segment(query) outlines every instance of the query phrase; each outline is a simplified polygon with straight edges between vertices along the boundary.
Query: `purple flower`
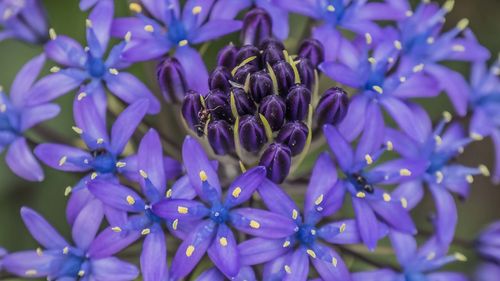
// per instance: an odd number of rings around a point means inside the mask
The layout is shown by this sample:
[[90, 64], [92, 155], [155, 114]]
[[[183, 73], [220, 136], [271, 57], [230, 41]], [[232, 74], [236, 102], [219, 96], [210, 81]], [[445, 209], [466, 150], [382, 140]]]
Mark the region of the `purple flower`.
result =
[[0, 272], [3, 271], [3, 259], [7, 254], [8, 253], [4, 248], [0, 247]]
[[44, 163], [54, 169], [69, 172], [83, 172], [88, 173], [77, 185], [66, 189], [66, 194], [71, 193], [67, 208], [67, 220], [72, 223], [79, 212], [93, 197], [86, 188], [88, 182], [96, 179], [114, 182], [118, 181], [117, 175], [122, 174], [131, 179], [137, 179], [137, 158], [133, 156], [121, 158], [122, 153], [130, 138], [146, 113], [148, 106], [148, 100], [140, 100], [131, 105], [120, 114], [111, 128], [111, 136], [108, 135], [105, 119], [99, 115], [92, 99], [85, 98], [79, 101], [75, 98], [74, 105], [74, 117], [76, 126], [72, 129], [80, 135], [87, 148], [83, 149], [61, 144], [46, 143], [38, 145], [35, 150], [35, 155]]
[[[170, 159], [167, 163], [163, 157], [160, 136], [152, 129], [142, 138], [137, 156], [137, 164], [141, 178], [141, 188], [144, 198], [131, 189], [120, 184], [107, 181], [91, 181], [88, 186], [91, 193], [107, 205], [116, 209], [134, 214], [128, 220], [112, 226], [112, 230], [118, 233], [135, 233], [137, 238], [141, 234], [145, 236], [140, 261], [143, 278], [147, 281], [168, 280], [167, 255], [165, 235], [161, 225], [165, 222], [155, 213], [155, 206], [164, 198], [193, 199], [196, 194], [189, 184], [187, 177], [180, 179], [170, 190], [166, 190], [167, 181], [176, 177], [179, 172], [169, 173], [165, 171], [178, 171], [179, 164]], [[166, 220], [167, 226], [170, 231], [179, 237], [187, 237], [187, 232], [180, 228], [182, 223], [178, 229], [179, 220]], [[171, 167], [163, 167], [167, 164]]]
[[289, 33], [288, 12], [275, 4], [271, 1], [267, 0], [217, 0], [213, 7], [211, 14], [211, 19], [233, 19], [243, 10], [255, 6], [265, 10], [272, 17], [272, 27], [273, 35], [282, 41], [286, 39]]
[[131, 62], [155, 59], [160, 57], [172, 49], [176, 49], [175, 56], [184, 68], [187, 75], [186, 79], [191, 89], [203, 93], [208, 92], [208, 73], [200, 54], [189, 45], [203, 43], [238, 30], [242, 27], [242, 22], [226, 19], [207, 19], [215, 0], [190, 0], [186, 2], [181, 12], [178, 0], [142, 0], [142, 4], [154, 18], [149, 18], [144, 14], [140, 5], [136, 3], [129, 5], [132, 11], [137, 13], [137, 17], [121, 18], [114, 20], [112, 28], [112, 35], [123, 38], [127, 33], [131, 34], [130, 44], [125, 48], [124, 58]]
[[46, 17], [46, 13], [42, 5], [42, 2], [38, 0], [26, 0], [22, 1], [16, 0], [4, 0], [0, 2], [0, 25], [3, 29], [0, 33], [0, 41], [10, 38], [14, 38], [31, 43], [40, 44], [46, 42], [48, 38], [48, 26]]
[[[393, 229], [410, 234], [417, 232], [407, 208], [408, 204], [408, 199], [404, 197], [397, 198], [380, 188], [379, 185], [390, 184], [405, 182], [417, 177], [425, 171], [427, 161], [399, 159], [393, 160], [377, 165], [373, 165], [384, 152], [384, 148], [380, 148], [384, 135], [382, 115], [376, 104], [369, 104], [366, 114], [370, 117], [365, 123], [364, 132], [358, 142], [356, 150], [352, 149], [350, 145], [334, 126], [324, 125], [324, 134], [340, 168], [344, 175], [344, 179], [340, 180], [338, 188], [348, 192], [351, 198], [356, 218], [357, 225], [362, 239], [369, 249], [373, 250], [376, 246], [380, 230], [380, 221], [386, 224]], [[388, 142], [385, 149], [391, 150], [393, 144]]]
[[32, 235], [45, 249], [39, 248], [35, 251], [25, 251], [8, 254], [4, 259], [3, 264], [7, 271], [19, 276], [29, 278], [46, 277], [51, 280], [133, 280], [138, 277], [137, 267], [112, 256], [133, 242], [126, 238], [114, 241], [105, 240], [106, 231], [101, 232], [96, 238], [103, 216], [103, 210], [99, 201], [93, 200], [85, 207], [75, 220], [72, 230], [73, 245], [69, 243], [41, 216], [36, 212], [26, 207], [21, 208], [21, 215], [26, 226]]
[[183, 160], [190, 183], [195, 189], [197, 194], [204, 203], [194, 200], [178, 199], [164, 200], [154, 205], [152, 210], [158, 215], [166, 219], [182, 222], [190, 222], [196, 226], [184, 239], [177, 251], [172, 262], [170, 279], [177, 280], [189, 274], [206, 252], [217, 268], [229, 278], [236, 277], [241, 267], [236, 238], [229, 226], [231, 226], [244, 233], [261, 237], [276, 238], [284, 237], [294, 232], [291, 220], [278, 214], [267, 211], [250, 208], [234, 208], [249, 199], [265, 177], [265, 170], [262, 166], [249, 170], [234, 180], [227, 192], [225, 200], [221, 199], [221, 186], [216, 172], [200, 144], [194, 138], [188, 137], [184, 140], [183, 151]]
[[476, 269], [474, 281], [495, 281], [499, 279], [500, 277], [500, 267], [498, 264], [494, 263], [483, 263]]
[[458, 272], [440, 271], [436, 271], [450, 263], [458, 261], [466, 261], [467, 259], [462, 253], [455, 253], [446, 257], [446, 252], [447, 246], [443, 246], [436, 242], [437, 239], [433, 237], [418, 249], [415, 239], [410, 235], [397, 232], [391, 230], [390, 237], [392, 245], [398, 260], [402, 267], [401, 273], [388, 269], [381, 269], [373, 271], [363, 272], [353, 274], [353, 281], [377, 281], [381, 280], [388, 281], [413, 280], [465, 281], [469, 279], [464, 275]]
[[[223, 274], [217, 268], [213, 267], [201, 273], [195, 280], [196, 281], [225, 281], [226, 279]], [[248, 266], [246, 266], [241, 268], [238, 274], [233, 280], [237, 280], [256, 281], [257, 279], [254, 272], [252, 268]]]
[[39, 55], [27, 63], [18, 73], [10, 89], [10, 99], [0, 86], [0, 153], [7, 148], [6, 162], [10, 169], [17, 175], [27, 180], [34, 181], [42, 181], [44, 177], [43, 171], [33, 155], [26, 139], [23, 135], [25, 131], [44, 121], [55, 117], [59, 113], [60, 109], [58, 105], [45, 103], [34, 103], [28, 104], [31, 99], [30, 90], [33, 84], [45, 62], [45, 55]]
[[442, 119], [432, 131], [431, 122], [426, 112], [418, 108], [414, 108], [413, 118], [421, 120], [422, 129], [427, 137], [422, 141], [417, 141], [398, 131], [387, 128], [385, 138], [393, 144], [395, 150], [403, 156], [406, 161], [425, 162], [424, 173], [410, 181], [401, 184], [393, 193], [393, 197], [407, 200], [408, 208], [412, 209], [420, 202], [423, 196], [423, 184], [427, 185], [435, 201], [437, 215], [435, 219], [436, 234], [441, 243], [447, 244], [452, 241], [457, 221], [457, 212], [452, 193], [457, 193], [461, 198], [466, 198], [469, 193], [469, 187], [473, 180], [473, 176], [481, 174], [488, 175], [489, 171], [483, 164], [478, 167], [468, 167], [458, 164], [453, 161], [473, 139], [465, 135], [463, 129], [459, 123], [451, 123], [445, 131], [446, 124], [452, 120], [451, 113], [445, 112]]
[[500, 221], [496, 221], [488, 226], [479, 235], [476, 240], [476, 244], [475, 246], [476, 250], [482, 258], [488, 261], [493, 262], [500, 263]]
[[323, 218], [330, 216], [342, 206], [344, 192], [338, 183], [334, 165], [327, 154], [322, 154], [315, 165], [308, 188], [306, 192], [304, 210], [302, 216], [295, 203], [281, 188], [270, 181], [266, 179], [258, 190], [264, 203], [271, 211], [292, 219], [292, 228], [296, 231], [290, 235], [279, 239], [264, 237], [253, 238], [242, 243], [238, 246], [242, 262], [247, 265], [252, 265], [266, 262], [264, 269], [263, 280], [289, 280], [306, 281], [309, 274], [310, 261], [323, 280], [351, 280], [348, 270], [339, 254], [325, 243], [340, 244], [354, 244], [362, 242], [354, 220], [346, 220], [328, 223], [321, 226], [317, 226]]
[[104, 117], [107, 103], [104, 85], [112, 93], [128, 104], [144, 98], [150, 100], [148, 113], [158, 113], [160, 109], [160, 104], [151, 91], [138, 79], [130, 73], [118, 71], [128, 66], [122, 59], [122, 53], [127, 44], [129, 38], [113, 47], [109, 53], [107, 59], [104, 58], [107, 49], [114, 7], [112, 0], [103, 0], [98, 3], [89, 16], [86, 30], [88, 47], [84, 49], [78, 42], [64, 35], [57, 35], [51, 29], [51, 40], [45, 45], [45, 52], [48, 57], [66, 68], [54, 67], [50, 70], [54, 73], [45, 77], [35, 84], [32, 90], [33, 102], [49, 101], [81, 86], [76, 99], [80, 100], [88, 96], [94, 100], [99, 114]]

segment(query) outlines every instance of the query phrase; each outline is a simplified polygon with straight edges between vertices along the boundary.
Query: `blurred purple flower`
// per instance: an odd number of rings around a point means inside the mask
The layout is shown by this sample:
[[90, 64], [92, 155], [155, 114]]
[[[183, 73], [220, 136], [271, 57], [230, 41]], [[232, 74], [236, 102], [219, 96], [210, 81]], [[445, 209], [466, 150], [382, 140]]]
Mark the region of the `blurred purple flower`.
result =
[[487, 226], [478, 236], [475, 241], [475, 246], [476, 250], [482, 258], [490, 262], [500, 263], [500, 221], [497, 221]]
[[[223, 281], [227, 280], [221, 272], [217, 268], [213, 267], [201, 273], [195, 280], [196, 281]], [[252, 268], [248, 266], [247, 266], [240, 268], [240, 271], [237, 276], [233, 279], [231, 280], [238, 281], [257, 281], [255, 274]]]
[[15, 38], [30, 43], [41, 44], [47, 41], [48, 37], [48, 26], [45, 11], [40, 0], [4, 0], [0, 2], [0, 26], [4, 27], [0, 32], [0, 41], [10, 38]]
[[86, 188], [89, 181], [97, 179], [112, 182], [118, 182], [117, 174], [126, 175], [130, 179], [137, 179], [137, 159], [134, 155], [124, 158], [120, 158], [125, 147], [146, 113], [149, 102], [145, 100], [139, 100], [124, 110], [117, 118], [111, 129], [111, 138], [108, 134], [105, 119], [99, 115], [92, 99], [85, 98], [81, 100], [74, 99], [74, 117], [76, 126], [72, 128], [81, 138], [88, 149], [83, 149], [61, 144], [46, 143], [38, 145], [35, 150], [35, 155], [44, 163], [54, 169], [69, 172], [84, 172], [89, 173], [73, 187], [66, 188], [66, 195], [71, 192], [67, 207], [67, 219], [71, 224], [79, 212], [93, 197]]
[[500, 276], [500, 266], [496, 263], [482, 263], [484, 264], [480, 264], [476, 270], [474, 280], [477, 281], [495, 281], [499, 280]]
[[0, 247], [0, 272], [3, 271], [3, 259], [8, 253], [4, 248]]
[[4, 258], [3, 265], [7, 271], [21, 277], [32, 278], [46, 277], [50, 280], [133, 280], [138, 277], [137, 267], [112, 256], [128, 245], [134, 240], [127, 238], [114, 241], [105, 240], [106, 231], [101, 232], [96, 238], [103, 216], [103, 210], [99, 201], [93, 200], [81, 212], [76, 219], [72, 229], [72, 237], [75, 244], [71, 245], [41, 216], [36, 212], [26, 207], [21, 208], [21, 215], [26, 226], [32, 235], [45, 249], [39, 248], [35, 251], [25, 251], [10, 253]]
[[30, 90], [45, 62], [45, 55], [39, 55], [27, 63], [17, 74], [10, 90], [10, 98], [6, 95], [0, 86], [0, 153], [7, 148], [6, 162], [10, 169], [17, 175], [27, 180], [34, 181], [42, 181], [44, 177], [43, 171], [33, 155], [26, 139], [22, 134], [27, 130], [42, 122], [55, 117], [59, 114], [60, 108], [58, 105], [46, 103], [34, 103], [28, 104], [31, 99]]
[[318, 225], [323, 218], [330, 216], [342, 206], [344, 192], [337, 183], [337, 177], [335, 171], [335, 167], [327, 154], [322, 154], [315, 165], [308, 188], [305, 195], [305, 203], [303, 216], [299, 213], [299, 209], [291, 198], [278, 186], [269, 180], [265, 180], [258, 190], [263, 201], [269, 210], [292, 219], [295, 232], [289, 236], [278, 239], [262, 238], [254, 238], [243, 242], [238, 246], [243, 264], [250, 265], [265, 263], [263, 280], [287, 280], [306, 281], [309, 274], [310, 261], [323, 280], [338, 280], [347, 281], [351, 280], [349, 272], [340, 255], [322, 241], [334, 244], [354, 244], [362, 242], [357, 227], [355, 220], [345, 220]]
[[183, 160], [191, 184], [200, 198], [205, 204], [194, 200], [178, 199], [164, 200], [154, 205], [153, 210], [158, 216], [171, 220], [187, 221], [196, 225], [194, 230], [187, 235], [177, 251], [172, 262], [170, 279], [177, 280], [184, 277], [190, 273], [207, 251], [210, 258], [217, 268], [229, 278], [235, 277], [240, 270], [241, 264], [234, 234], [230, 227], [231, 226], [244, 233], [261, 237], [276, 238], [286, 237], [295, 231], [291, 220], [278, 214], [267, 211], [250, 208], [234, 208], [249, 199], [257, 188], [265, 178], [265, 168], [257, 167], [247, 171], [233, 181], [228, 190], [225, 201], [221, 200], [221, 186], [216, 172], [200, 144], [194, 138], [188, 137], [184, 140], [183, 151]]
[[48, 57], [66, 68], [53, 67], [50, 71], [55, 72], [45, 77], [35, 84], [32, 90], [33, 98], [31, 102], [41, 102], [52, 100], [81, 86], [76, 99], [80, 100], [88, 96], [94, 100], [98, 113], [104, 118], [107, 103], [104, 84], [109, 91], [128, 104], [144, 98], [150, 100], [148, 113], [153, 114], [160, 112], [160, 106], [159, 102], [150, 90], [138, 79], [133, 75], [127, 72], [119, 72], [129, 65], [122, 60], [123, 49], [127, 46], [129, 38], [113, 47], [109, 53], [107, 59], [104, 58], [108, 44], [114, 10], [113, 1], [109, 0], [101, 0], [88, 16], [86, 32], [88, 47], [84, 48], [73, 39], [63, 35], [56, 35], [54, 30], [51, 30], [51, 40], [45, 45], [45, 52]]
[[182, 10], [182, 16], [179, 0], [142, 0], [143, 5], [153, 18], [147, 17], [139, 4], [134, 3], [129, 6], [133, 12], [137, 13], [136, 17], [120, 18], [114, 20], [112, 28], [112, 35], [123, 38], [127, 33], [131, 34], [131, 41], [127, 46], [123, 55], [125, 59], [132, 62], [149, 60], [158, 58], [167, 53], [172, 49], [175, 49], [175, 56], [183, 67], [187, 76], [186, 78], [190, 89], [203, 93], [208, 92], [208, 73], [200, 54], [189, 45], [206, 42], [241, 29], [242, 22], [228, 19], [207, 19], [215, 0], [187, 0]]

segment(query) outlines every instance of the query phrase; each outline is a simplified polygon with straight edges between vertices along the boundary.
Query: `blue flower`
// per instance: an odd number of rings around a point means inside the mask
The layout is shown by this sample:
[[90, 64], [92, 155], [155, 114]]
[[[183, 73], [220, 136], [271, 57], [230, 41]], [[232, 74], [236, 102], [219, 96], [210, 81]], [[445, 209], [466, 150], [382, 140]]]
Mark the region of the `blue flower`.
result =
[[500, 276], [500, 266], [496, 263], [481, 263], [477, 268], [474, 277], [476, 281], [497, 281]]
[[244, 233], [257, 236], [271, 238], [279, 238], [287, 236], [295, 231], [291, 220], [278, 214], [267, 211], [250, 208], [234, 208], [249, 199], [265, 178], [265, 168], [257, 167], [247, 171], [234, 180], [227, 192], [225, 200], [221, 199], [221, 186], [215, 170], [200, 144], [194, 138], [186, 137], [183, 147], [183, 160], [190, 183], [195, 189], [197, 194], [204, 203], [194, 200], [176, 199], [164, 200], [154, 205], [152, 210], [159, 216], [172, 221], [176, 220], [180, 223], [186, 222], [194, 224], [195, 228], [184, 238], [176, 253], [172, 262], [171, 279], [177, 280], [189, 274], [207, 251], [210, 258], [220, 271], [229, 278], [237, 276], [241, 266], [236, 238], [229, 226], [231, 226]]
[[101, 204], [97, 200], [93, 200], [86, 206], [78, 216], [72, 228], [72, 237], [75, 245], [68, 243], [45, 219], [36, 212], [26, 207], [21, 208], [21, 215], [26, 226], [32, 235], [45, 249], [40, 248], [36, 250], [10, 253], [4, 258], [3, 263], [5, 270], [19, 276], [29, 278], [46, 277], [51, 280], [134, 280], [139, 274], [137, 267], [112, 256], [127, 246], [134, 240], [127, 238], [111, 241], [105, 239], [106, 231], [101, 232], [96, 238], [104, 213]]
[[75, 98], [74, 105], [74, 117], [76, 125], [72, 128], [81, 138], [88, 149], [83, 149], [61, 144], [46, 143], [38, 145], [35, 149], [35, 155], [44, 163], [54, 169], [70, 172], [84, 172], [89, 173], [72, 188], [68, 187], [65, 192], [67, 196], [71, 191], [71, 196], [68, 203], [67, 210], [68, 221], [73, 222], [79, 212], [92, 197], [86, 188], [89, 181], [96, 179], [114, 182], [118, 180], [117, 175], [124, 175], [131, 179], [137, 178], [137, 161], [135, 156], [121, 158], [124, 148], [140, 123], [148, 108], [148, 100], [140, 100], [129, 106], [119, 115], [111, 129], [111, 138], [108, 134], [105, 119], [100, 117], [92, 99], [85, 98], [79, 101]]
[[[201, 273], [195, 280], [196, 281], [222, 281], [226, 280], [226, 279], [222, 273], [215, 267], [213, 267]], [[233, 280], [238, 280], [255, 281], [259, 280], [256, 277], [254, 272], [252, 268], [248, 266], [246, 266], [241, 268], [240, 272], [238, 274]]]
[[131, 74], [119, 71], [129, 65], [122, 60], [122, 53], [127, 44], [128, 37], [122, 42], [112, 48], [107, 58], [104, 57], [107, 49], [113, 14], [113, 1], [103, 0], [93, 9], [88, 18], [86, 31], [88, 47], [84, 48], [73, 39], [63, 35], [58, 35], [51, 29], [51, 40], [45, 45], [45, 52], [48, 57], [66, 68], [54, 67], [50, 69], [54, 73], [43, 78], [32, 88], [33, 102], [37, 102], [51, 100], [69, 92], [81, 86], [76, 99], [80, 100], [88, 96], [94, 100], [99, 114], [104, 118], [107, 102], [104, 85], [112, 93], [128, 104], [132, 103], [140, 99], [149, 99], [148, 113], [152, 114], [160, 112], [160, 104], [153, 94], [141, 81]]
[[271, 211], [292, 219], [295, 232], [285, 237], [278, 239], [270, 239], [266, 237], [254, 238], [243, 242], [238, 246], [242, 262], [247, 265], [252, 265], [266, 262], [263, 280], [292, 280], [303, 281], [307, 280], [310, 264], [313, 265], [323, 280], [343, 280], [347, 281], [351, 278], [347, 268], [339, 254], [325, 243], [338, 244], [354, 244], [362, 242], [355, 220], [344, 220], [322, 224], [321, 220], [334, 214], [342, 205], [344, 192], [338, 184], [334, 166], [327, 154], [322, 154], [316, 163], [305, 196], [305, 204], [302, 216], [294, 201], [278, 186], [269, 180], [265, 181], [258, 190], [265, 205]]
[[478, 236], [475, 241], [475, 246], [476, 250], [482, 259], [492, 262], [499, 263], [500, 261], [500, 243], [498, 242], [500, 237], [500, 221], [496, 221], [485, 228]]
[[30, 91], [35, 80], [43, 67], [45, 60], [45, 55], [39, 55], [27, 63], [18, 73], [10, 89], [10, 98], [5, 94], [4, 90], [0, 86], [0, 153], [7, 148], [6, 162], [10, 169], [19, 176], [27, 180], [34, 181], [42, 181], [44, 177], [43, 171], [33, 155], [26, 139], [23, 135], [25, 131], [44, 121], [56, 117], [60, 111], [60, 107], [58, 105], [41, 102], [28, 104], [32, 98]]
[[121, 38], [130, 32], [131, 36], [131, 43], [126, 47], [124, 58], [132, 62], [156, 59], [167, 53], [172, 49], [176, 49], [175, 56], [184, 68], [190, 89], [203, 93], [208, 92], [208, 73], [200, 54], [189, 45], [202, 43], [239, 30], [243, 24], [239, 21], [224, 19], [207, 19], [215, 0], [190, 0], [186, 2], [181, 12], [178, 0], [143, 0], [142, 4], [154, 18], [149, 18], [143, 14], [142, 7], [136, 3], [129, 5], [132, 11], [137, 13], [136, 17], [114, 19], [112, 30], [113, 35]]
[[37, 0], [26, 0], [22, 1], [16, 0], [5, 0], [0, 2], [0, 25], [3, 29], [0, 33], [0, 41], [10, 38], [14, 38], [31, 43], [41, 44], [47, 41], [48, 37], [48, 26], [46, 17], [46, 13], [42, 5], [42, 2]]

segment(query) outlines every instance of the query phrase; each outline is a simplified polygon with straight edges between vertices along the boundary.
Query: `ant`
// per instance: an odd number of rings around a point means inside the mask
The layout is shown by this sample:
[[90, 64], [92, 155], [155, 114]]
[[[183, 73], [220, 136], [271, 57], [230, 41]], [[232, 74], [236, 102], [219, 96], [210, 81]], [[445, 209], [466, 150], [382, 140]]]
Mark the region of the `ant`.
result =
[[222, 107], [221, 104], [213, 109], [209, 109], [205, 108], [201, 109], [198, 113], [198, 123], [195, 127], [199, 137], [205, 134], [205, 128], [207, 123], [211, 118], [211, 114], [216, 110]]
[[372, 194], [374, 191], [374, 187], [370, 184], [367, 181], [364, 177], [359, 174], [355, 173], [351, 176], [353, 176], [355, 181], [358, 186], [363, 188], [364, 191], [370, 194]]

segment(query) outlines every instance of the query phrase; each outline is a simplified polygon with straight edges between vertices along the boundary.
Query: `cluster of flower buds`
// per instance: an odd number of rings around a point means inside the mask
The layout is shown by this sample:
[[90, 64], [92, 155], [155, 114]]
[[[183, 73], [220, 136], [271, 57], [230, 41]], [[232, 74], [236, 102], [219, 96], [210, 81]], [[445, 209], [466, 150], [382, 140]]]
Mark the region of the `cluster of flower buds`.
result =
[[297, 56], [290, 56], [282, 43], [269, 37], [258, 46], [248, 45], [238, 48], [232, 44], [222, 48], [217, 57], [217, 67], [210, 73], [209, 84], [210, 92], [203, 94], [189, 91], [184, 98], [182, 113], [187, 125], [200, 136], [206, 136], [214, 152], [219, 155], [231, 155], [237, 157], [245, 166], [260, 165], [267, 167], [268, 177], [278, 183], [283, 181], [290, 171], [294, 158], [301, 159], [307, 151], [306, 147], [310, 144], [314, 114], [316, 118], [315, 126], [320, 126], [326, 123], [337, 124], [346, 115], [348, 103], [347, 93], [339, 88], [331, 88], [320, 98], [316, 89], [318, 77], [317, 66], [323, 59], [323, 46], [317, 40], [311, 39], [305, 40], [301, 45]]

